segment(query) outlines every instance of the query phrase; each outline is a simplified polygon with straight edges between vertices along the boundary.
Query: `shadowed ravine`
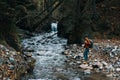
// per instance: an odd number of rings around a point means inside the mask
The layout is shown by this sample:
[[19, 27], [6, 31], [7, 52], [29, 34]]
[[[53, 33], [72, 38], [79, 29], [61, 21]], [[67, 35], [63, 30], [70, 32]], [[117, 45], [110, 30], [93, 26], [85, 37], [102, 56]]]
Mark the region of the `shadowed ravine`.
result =
[[[57, 37], [57, 34], [53, 33], [43, 33], [45, 34], [41, 34], [35, 35], [35, 36], [28, 39], [24, 39], [22, 43], [22, 44], [24, 47], [26, 55], [28, 53], [32, 53], [32, 57], [36, 59], [36, 62], [34, 70], [32, 74], [27, 76], [28, 77], [24, 80], [93, 80], [93, 79], [90, 78], [93, 77], [99, 76], [97, 77], [101, 76], [99, 75], [103, 76], [104, 80], [105, 80], [104, 75], [99, 73], [100, 74], [85, 75], [83, 74], [83, 70], [79, 68], [72, 63], [70, 64], [72, 65], [68, 65], [65, 61], [67, 61], [67, 60], [66, 56], [62, 54], [65, 50], [65, 47], [63, 47], [67, 44], [67, 40], [62, 38]], [[98, 80], [96, 79], [98, 78], [94, 79], [95, 80]]]

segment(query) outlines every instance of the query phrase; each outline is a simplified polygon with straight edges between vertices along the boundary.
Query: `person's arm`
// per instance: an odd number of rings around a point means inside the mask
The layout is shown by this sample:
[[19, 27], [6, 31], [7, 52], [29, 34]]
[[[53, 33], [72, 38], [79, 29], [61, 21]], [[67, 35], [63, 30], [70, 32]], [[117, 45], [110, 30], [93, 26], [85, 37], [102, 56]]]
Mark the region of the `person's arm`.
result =
[[85, 49], [87, 45], [87, 41], [85, 39], [84, 43], [84, 47]]

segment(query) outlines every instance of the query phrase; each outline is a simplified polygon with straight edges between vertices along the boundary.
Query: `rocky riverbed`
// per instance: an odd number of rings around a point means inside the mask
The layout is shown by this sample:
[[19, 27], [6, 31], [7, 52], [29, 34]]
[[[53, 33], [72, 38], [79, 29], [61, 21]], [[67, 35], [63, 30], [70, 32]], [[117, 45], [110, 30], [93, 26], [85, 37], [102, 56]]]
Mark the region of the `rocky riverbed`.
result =
[[94, 40], [94, 46], [91, 50], [90, 48], [89, 59], [88, 63], [85, 63], [83, 57], [84, 48], [76, 44], [71, 45], [67, 46], [66, 45], [66, 49], [63, 54], [66, 55], [67, 58], [66, 63], [67, 65], [72, 67], [73, 68], [78, 69], [82, 69], [83, 74], [86, 75], [91, 75], [88, 77], [83, 77], [87, 79], [84, 80], [120, 80], [120, 41], [118, 40]]
[[88, 64], [84, 63], [83, 55], [84, 49], [83, 47], [76, 44], [68, 45], [66, 44], [66, 40], [58, 37], [57, 36], [56, 34], [48, 33], [44, 33], [46, 34], [42, 34], [36, 35], [33, 37], [28, 38], [23, 40], [23, 43], [22, 43], [24, 51], [25, 54], [32, 53], [32, 55], [36, 60], [35, 69], [34, 67], [33, 73], [28, 78], [28, 80], [119, 80], [120, 72], [119, 68], [120, 68], [119, 63], [120, 65], [120, 42], [116, 40], [94, 40], [94, 46], [91, 50], [90, 48], [89, 59]]
[[[33, 43], [34, 43], [33, 45], [31, 40], [30, 39], [31, 44], [30, 45], [34, 47], [26, 51], [29, 51], [27, 52], [22, 52], [24, 53], [17, 52], [12, 48], [7, 46], [7, 47], [4, 46], [0, 44], [0, 80], [44, 80], [68, 80], [120, 80], [120, 41], [116, 40], [94, 40], [94, 46], [90, 51], [89, 55], [89, 59], [88, 63], [84, 63], [83, 54], [84, 50], [83, 46], [80, 46], [76, 44], [68, 45], [64, 45], [64, 49], [66, 50], [62, 50], [59, 48], [61, 44], [58, 42], [62, 39], [59, 39], [58, 38], [53, 36], [55, 38], [49, 37], [47, 38], [53, 38], [48, 42], [44, 41], [42, 44], [44, 45], [43, 47], [39, 47], [34, 45], [35, 43], [35, 39], [33, 37]], [[36, 53], [38, 54], [34, 54], [34, 57], [32, 57], [34, 52], [34, 48], [37, 49], [40, 49], [44, 47], [45, 50], [46, 49], [46, 51], [40, 51]], [[31, 72], [29, 71], [34, 71], [29, 78], [27, 73]], [[53, 45], [56, 46], [56, 49], [59, 49], [57, 50], [53, 51], [55, 47], [52, 48]], [[36, 42], [40, 44], [41, 46], [41, 43], [38, 42], [36, 38]], [[58, 48], [57, 47], [57, 45], [60, 44]], [[47, 43], [46, 47], [45, 49], [45, 43], [46, 45]], [[37, 60], [35, 64], [35, 59]], [[60, 49], [60, 53], [58, 53], [59, 51]], [[40, 39], [39, 37], [38, 41]], [[57, 39], [58, 40], [54, 40], [55, 39]], [[48, 39], [43, 39], [46, 40]], [[49, 49], [48, 47], [49, 44]], [[35, 70], [34, 68], [35, 66]]]
[[8, 46], [7, 47], [3, 45], [0, 44], [0, 80], [22, 80], [21, 77], [21, 76], [25, 76], [30, 70], [31, 72], [34, 67], [35, 61], [36, 60], [32, 58], [30, 54], [26, 55], [21, 53], [22, 52], [17, 52], [12, 48]]

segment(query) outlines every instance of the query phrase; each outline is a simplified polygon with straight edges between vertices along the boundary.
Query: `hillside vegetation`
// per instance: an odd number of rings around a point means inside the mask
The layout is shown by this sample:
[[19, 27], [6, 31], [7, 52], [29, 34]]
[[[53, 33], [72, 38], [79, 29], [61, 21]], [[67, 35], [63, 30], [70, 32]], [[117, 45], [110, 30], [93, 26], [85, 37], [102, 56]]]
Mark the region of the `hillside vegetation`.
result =
[[[64, 37], [68, 39], [68, 43], [81, 43], [81, 41], [84, 35], [89, 34], [90, 37], [92, 38], [96, 38], [103, 39], [101, 38], [108, 39], [119, 39], [120, 33], [120, 1], [118, 0], [51, 0], [53, 1], [47, 0], [0, 0], [0, 40], [12, 46], [18, 50], [20, 49], [15, 46], [19, 47], [19, 41], [18, 32], [18, 28], [20, 28], [28, 30], [32, 32], [37, 32], [50, 31], [50, 26], [51, 22], [56, 21], [56, 20], [59, 21], [58, 28], [59, 32], [58, 33], [59, 36]], [[15, 43], [14, 45], [12, 44]]]

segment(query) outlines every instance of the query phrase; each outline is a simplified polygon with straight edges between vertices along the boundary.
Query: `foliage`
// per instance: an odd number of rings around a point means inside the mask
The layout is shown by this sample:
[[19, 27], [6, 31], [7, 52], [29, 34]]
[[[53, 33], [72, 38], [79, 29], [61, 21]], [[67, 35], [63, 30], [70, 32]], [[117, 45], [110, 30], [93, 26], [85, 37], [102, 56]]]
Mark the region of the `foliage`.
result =
[[[15, 10], [12, 6], [11, 8], [10, 1], [6, 1], [8, 0], [4, 1], [1, 1], [0, 4], [0, 39], [4, 45], [5, 44], [8, 43], [9, 44], [7, 40], [9, 40], [6, 38], [11, 37], [13, 38], [13, 41], [14, 43], [15, 39], [19, 38], [17, 36], [17, 28], [15, 24], [15, 19], [16, 21], [15, 17], [16, 13], [15, 15]], [[14, 37], [10, 36], [12, 35], [10, 34], [15, 35]], [[18, 43], [17, 39], [16, 42], [17, 43]]]
[[[60, 10], [60, 14], [58, 15], [62, 15], [63, 19], [61, 20], [63, 20], [61, 24], [65, 27], [65, 29], [63, 28], [65, 30], [64, 32], [63, 30], [64, 34], [68, 35], [68, 41], [73, 42], [71, 43], [75, 43], [77, 42], [76, 40], [80, 41], [80, 37], [81, 39], [85, 34], [89, 34], [92, 38], [119, 38], [120, 30], [119, 32], [120, 26], [119, 19], [118, 17], [120, 16], [119, 12], [120, 13], [119, 9], [120, 5], [119, 0], [87, 0], [81, 0], [81, 2], [78, 1], [80, 0], [73, 1], [75, 0], [66, 1], [68, 0], [66, 0], [62, 6], [61, 4]], [[60, 31], [62, 31], [61, 29]], [[69, 36], [68, 34], [69, 32]]]
[[[72, 43], [81, 43], [81, 41], [82, 37], [86, 34], [88, 34], [94, 38], [94, 37], [103, 38], [108, 38], [119, 37], [120, 31], [119, 33], [120, 27], [120, 20], [118, 17], [120, 16], [119, 12], [120, 13], [119, 9], [120, 5], [119, 0], [75, 0], [0, 0], [0, 38], [3, 39], [6, 37], [4, 36], [13, 33], [11, 34], [16, 34], [17, 32], [17, 27], [19, 27], [23, 29], [32, 30], [34, 29], [34, 26], [39, 27], [38, 30], [38, 31], [41, 29], [51, 29], [47, 27], [50, 26], [52, 19], [58, 20], [59, 22], [59, 30], [58, 35], [61, 36], [67, 37], [69, 42]], [[62, 2], [57, 6], [56, 6], [58, 2]], [[104, 35], [106, 36], [101, 36]]]

